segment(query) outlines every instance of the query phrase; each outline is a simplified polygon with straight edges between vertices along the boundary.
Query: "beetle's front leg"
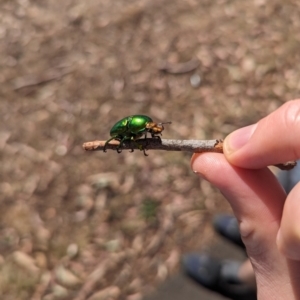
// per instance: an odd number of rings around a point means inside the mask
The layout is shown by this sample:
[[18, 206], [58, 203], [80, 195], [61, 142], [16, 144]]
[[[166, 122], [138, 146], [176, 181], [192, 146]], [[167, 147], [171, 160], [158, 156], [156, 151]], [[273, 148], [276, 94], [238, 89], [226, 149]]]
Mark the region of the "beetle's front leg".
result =
[[[151, 137], [159, 140], [160, 141], [161, 141], [161, 137], [159, 135], [151, 134]], [[160, 135], [162, 135], [161, 132]]]

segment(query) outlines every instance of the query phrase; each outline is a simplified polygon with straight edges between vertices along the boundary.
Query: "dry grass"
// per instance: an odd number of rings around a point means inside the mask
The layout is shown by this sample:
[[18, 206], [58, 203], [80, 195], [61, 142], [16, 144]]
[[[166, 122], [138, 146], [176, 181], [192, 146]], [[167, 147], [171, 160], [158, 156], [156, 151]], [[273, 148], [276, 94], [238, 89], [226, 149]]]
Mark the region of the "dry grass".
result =
[[[87, 299], [94, 293], [104, 290], [96, 295], [100, 300], [106, 292], [113, 299], [138, 299], [175, 271], [182, 252], [202, 248], [211, 241], [210, 218], [216, 212], [229, 209], [221, 196], [205, 182], [199, 182], [189, 168], [189, 154], [153, 152], [146, 159], [142, 152], [128, 153], [86, 153], [80, 148], [83, 142], [96, 139], [107, 139], [112, 125], [124, 116], [132, 114], [147, 114], [157, 121], [173, 121], [164, 132], [164, 138], [201, 139], [221, 139], [234, 129], [254, 122], [285, 102], [298, 96], [300, 87], [299, 59], [300, 28], [299, 3], [295, 0], [269, 2], [262, 0], [252, 2], [238, 1], [151, 0], [137, 1], [78, 0], [56, 1], [5, 0], [0, 3], [0, 112], [1, 116], [0, 145], [1, 167], [0, 178], [0, 299]], [[163, 60], [175, 64], [188, 61], [197, 57], [201, 64], [193, 71], [177, 75], [164, 73], [158, 69]], [[200, 88], [191, 87], [190, 78], [194, 73], [201, 76]]]

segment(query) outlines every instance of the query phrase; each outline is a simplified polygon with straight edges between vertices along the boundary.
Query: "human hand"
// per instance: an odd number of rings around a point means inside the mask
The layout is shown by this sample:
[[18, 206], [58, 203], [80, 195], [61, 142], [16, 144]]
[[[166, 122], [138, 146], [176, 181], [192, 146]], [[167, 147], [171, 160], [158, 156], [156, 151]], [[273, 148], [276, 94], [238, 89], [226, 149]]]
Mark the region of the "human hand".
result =
[[255, 273], [259, 299], [300, 299], [300, 287], [299, 283], [300, 269], [300, 204], [299, 200], [300, 192], [300, 184], [296, 185], [287, 197], [276, 177], [266, 166], [292, 160], [300, 159], [300, 99], [288, 102], [271, 114], [261, 120], [256, 124], [238, 130], [229, 135], [224, 142], [224, 152], [225, 156], [215, 153], [194, 154], [192, 161], [192, 170], [219, 188], [231, 205], [235, 215], [240, 223], [240, 231]]

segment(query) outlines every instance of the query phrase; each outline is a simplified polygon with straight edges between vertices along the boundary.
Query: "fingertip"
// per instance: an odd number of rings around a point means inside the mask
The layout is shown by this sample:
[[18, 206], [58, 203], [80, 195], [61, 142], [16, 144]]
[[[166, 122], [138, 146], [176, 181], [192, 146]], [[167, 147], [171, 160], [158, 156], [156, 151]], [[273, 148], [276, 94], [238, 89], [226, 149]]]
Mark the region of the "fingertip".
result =
[[203, 165], [202, 160], [203, 162], [203, 157], [204, 153], [194, 153], [191, 159], [191, 168], [194, 173], [201, 177], [205, 177], [202, 169]]
[[209, 175], [211, 170], [212, 171], [217, 170], [221, 160], [225, 160], [224, 155], [219, 153], [194, 153], [191, 159], [191, 167], [194, 173], [197, 174], [202, 177], [205, 178]]
[[200, 154], [201, 153], [194, 153], [191, 158], [191, 163], [190, 161], [191, 168], [195, 174], [196, 173], [198, 172], [195, 170], [195, 166], [196, 166], [195, 162]]

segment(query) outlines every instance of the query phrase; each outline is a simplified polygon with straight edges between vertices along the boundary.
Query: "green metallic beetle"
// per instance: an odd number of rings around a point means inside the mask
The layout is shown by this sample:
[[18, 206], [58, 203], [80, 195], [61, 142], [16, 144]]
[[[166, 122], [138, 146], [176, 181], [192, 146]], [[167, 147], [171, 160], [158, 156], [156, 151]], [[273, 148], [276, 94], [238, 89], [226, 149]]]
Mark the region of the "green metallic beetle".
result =
[[[126, 140], [130, 140], [135, 141], [145, 135], [145, 140], [147, 137], [147, 133], [151, 134], [152, 138], [160, 138], [159, 136], [164, 129], [163, 124], [171, 124], [171, 122], [161, 123], [156, 123], [149, 117], [145, 115], [133, 115], [124, 118], [120, 120], [111, 128], [110, 133], [111, 138], [106, 141], [104, 146], [103, 151], [106, 152], [106, 145], [112, 140], [117, 140], [121, 142], [117, 147], [117, 152], [120, 153], [121, 151], [120, 149]], [[144, 151], [144, 155], [148, 156], [143, 148], [136, 143], [140, 149]], [[131, 152], [135, 151], [131, 148]]]

